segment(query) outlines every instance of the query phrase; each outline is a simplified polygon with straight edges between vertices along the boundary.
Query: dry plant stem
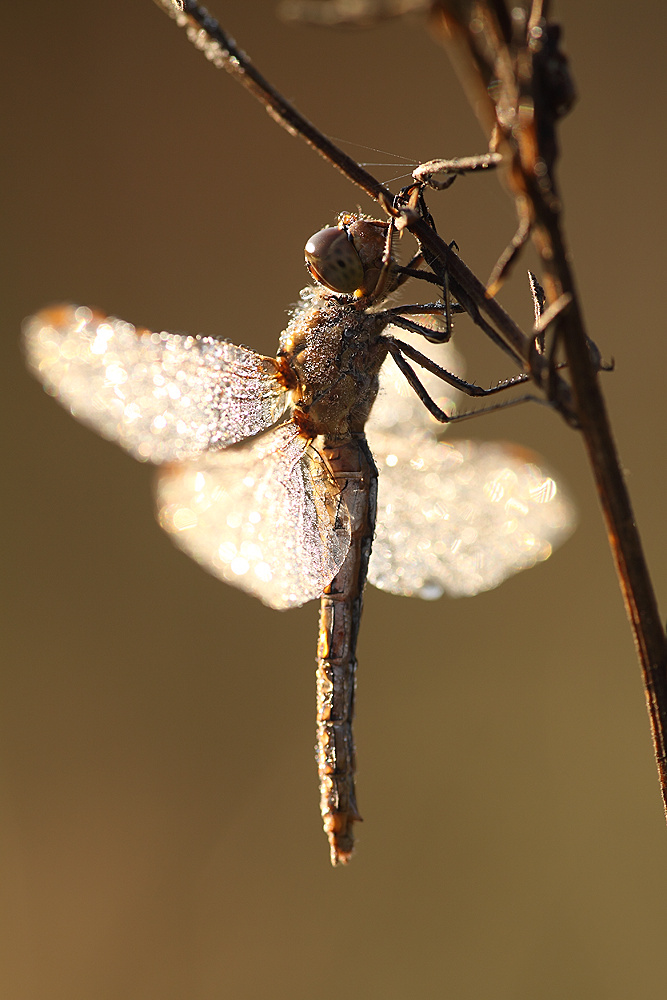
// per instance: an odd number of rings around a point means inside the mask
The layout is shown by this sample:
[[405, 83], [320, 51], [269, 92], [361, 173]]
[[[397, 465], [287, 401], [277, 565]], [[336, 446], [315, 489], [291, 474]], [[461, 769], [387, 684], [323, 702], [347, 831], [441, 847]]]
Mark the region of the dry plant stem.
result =
[[[559, 48], [559, 28], [546, 20], [548, 0], [535, 0], [527, 14], [523, 37], [517, 29], [516, 8], [511, 17], [501, 0], [453, 0], [434, 4], [455, 47], [464, 49], [464, 60], [476, 67], [474, 98], [483, 93], [487, 107], [491, 104], [498, 128], [513, 156], [508, 182], [515, 195], [520, 222], [529, 226], [544, 267], [544, 282], [549, 304], [569, 295], [570, 300], [558, 317], [557, 332], [566, 354], [577, 424], [582, 432], [589, 455], [623, 595], [642, 666], [647, 703], [663, 800], [667, 814], [667, 643], [656, 600], [589, 347], [580, 304], [565, 243], [561, 221], [561, 204], [553, 171], [558, 151], [556, 124], [574, 101], [574, 88]], [[480, 38], [480, 20], [486, 28]]]
[[666, 816], [667, 812], [667, 642], [625, 481], [621, 469], [604, 401], [588, 350], [585, 329], [557, 214], [545, 220], [539, 212], [536, 235], [549, 254], [553, 271], [558, 277], [561, 290], [572, 294], [572, 302], [565, 312], [561, 332], [569, 367], [578, 422], [585, 441], [605, 519], [610, 544], [641, 664], [655, 755]]

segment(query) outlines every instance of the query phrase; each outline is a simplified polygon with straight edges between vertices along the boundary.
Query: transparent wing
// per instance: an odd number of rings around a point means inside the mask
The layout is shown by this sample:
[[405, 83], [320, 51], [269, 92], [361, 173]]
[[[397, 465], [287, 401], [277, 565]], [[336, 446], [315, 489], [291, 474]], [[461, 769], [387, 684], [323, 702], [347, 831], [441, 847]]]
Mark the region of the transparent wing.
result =
[[272, 430], [245, 444], [215, 453], [207, 453], [192, 461], [160, 470], [157, 488], [158, 520], [177, 545], [214, 575], [259, 597], [266, 604], [275, 608], [295, 607], [320, 595], [339, 569], [350, 546], [350, 527], [347, 509], [324, 465], [291, 423]]
[[275, 362], [250, 350], [219, 340], [137, 330], [131, 324], [79, 307], [65, 306], [41, 312], [25, 323], [24, 338], [29, 367], [46, 388], [77, 418], [105, 437], [119, 443], [137, 459], [157, 463], [183, 459], [209, 449], [221, 448], [270, 427], [284, 412], [288, 394], [277, 378]]
[[[375, 432], [395, 433], [402, 436], [416, 432], [442, 433], [446, 425], [440, 423], [433, 418], [392, 359], [388, 357], [382, 366], [379, 377], [380, 389], [366, 426], [369, 437]], [[396, 327], [388, 327], [387, 332], [414, 347], [444, 368], [460, 377], [464, 377], [464, 363], [462, 357], [451, 344], [437, 345], [430, 343], [418, 335]], [[449, 414], [453, 411], [463, 394], [435, 376], [421, 368], [415, 362], [410, 362], [420, 380], [435, 402]], [[420, 325], [436, 325], [432, 317], [416, 317]]]
[[433, 599], [446, 593], [452, 596], [470, 596], [497, 586], [508, 577], [543, 560], [572, 532], [575, 522], [574, 508], [552, 477], [521, 452], [506, 445], [470, 442], [444, 443], [424, 437], [408, 440], [375, 432], [369, 437], [379, 472], [377, 529], [369, 567], [369, 580], [378, 587], [393, 593]]

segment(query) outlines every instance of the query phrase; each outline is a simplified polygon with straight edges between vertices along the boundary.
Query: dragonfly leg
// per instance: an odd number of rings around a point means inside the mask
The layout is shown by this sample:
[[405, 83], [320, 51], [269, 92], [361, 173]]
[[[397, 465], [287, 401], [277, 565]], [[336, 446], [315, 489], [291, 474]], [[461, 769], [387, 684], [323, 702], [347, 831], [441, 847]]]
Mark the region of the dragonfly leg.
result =
[[530, 373], [523, 372], [509, 379], [501, 381], [495, 385], [487, 388], [469, 382], [443, 368], [431, 359], [407, 343], [389, 335], [385, 336], [389, 352], [395, 360], [400, 356], [405, 363], [405, 356], [445, 382], [472, 397], [478, 397], [489, 396], [524, 383], [530, 381], [531, 377]]
[[397, 288], [403, 285], [411, 276], [422, 275], [426, 276], [428, 272], [420, 272], [419, 267], [424, 260], [422, 252], [418, 251], [411, 259], [406, 266], [394, 265], [394, 271], [400, 272], [400, 276], [396, 284]]
[[406, 379], [435, 419], [443, 423], [458, 421], [484, 413], [529, 401], [547, 402], [534, 394], [525, 394], [510, 400], [481, 407], [477, 410], [458, 414], [448, 414], [438, 406], [429, 394], [408, 362], [406, 356], [442, 380], [472, 397], [486, 397], [527, 382], [532, 377], [527, 373], [523, 373], [489, 388], [485, 388], [468, 382], [442, 368], [409, 345], [392, 337], [386, 337], [388, 344], [388, 351]]
[[376, 284], [372, 294], [372, 300], [376, 302], [380, 301], [386, 297], [389, 283], [395, 273], [392, 258], [392, 251], [394, 227], [394, 219], [390, 218], [387, 228], [385, 243], [382, 259], [382, 267]]

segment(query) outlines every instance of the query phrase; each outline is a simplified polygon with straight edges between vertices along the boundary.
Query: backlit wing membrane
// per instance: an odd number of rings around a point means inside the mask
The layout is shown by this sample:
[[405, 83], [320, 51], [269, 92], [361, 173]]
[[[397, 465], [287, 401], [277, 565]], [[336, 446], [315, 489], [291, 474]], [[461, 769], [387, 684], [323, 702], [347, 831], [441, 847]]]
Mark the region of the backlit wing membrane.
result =
[[25, 323], [25, 343], [29, 366], [45, 386], [73, 415], [105, 437], [120, 444], [139, 460], [160, 463], [188, 458], [206, 450], [222, 448], [274, 425], [286, 408], [287, 392], [277, 377], [276, 361], [229, 343], [213, 339], [136, 330], [130, 323], [72, 306], [65, 306], [41, 312]]
[[397, 594], [433, 599], [446, 593], [452, 596], [470, 596], [497, 586], [508, 577], [549, 557], [555, 544], [560, 544], [574, 529], [573, 507], [560, 491], [552, 478], [531, 462], [529, 456], [504, 445], [466, 441], [447, 443], [425, 437], [408, 439], [374, 433], [369, 437], [379, 472], [377, 528], [369, 566], [369, 580], [378, 588]]
[[157, 488], [158, 520], [179, 547], [218, 577], [257, 596], [269, 606], [282, 609], [297, 606], [319, 596], [341, 566], [350, 545], [349, 515], [343, 498], [318, 455], [314, 453], [291, 422], [266, 433], [252, 441], [223, 451], [204, 454], [195, 460], [161, 470]]
[[[432, 418], [397, 368], [387, 360], [380, 373], [380, 394], [367, 425], [368, 439], [379, 470], [377, 528], [367, 576], [374, 585], [391, 593], [434, 599], [445, 593], [451, 596], [470, 596], [497, 586], [508, 577], [543, 560], [572, 532], [575, 523], [574, 508], [552, 478], [531, 461], [531, 456], [505, 444], [456, 441], [450, 444], [437, 439], [445, 428]], [[438, 346], [420, 343], [413, 334], [396, 330], [396, 336], [407, 341], [448, 370], [463, 375], [460, 358], [450, 345]], [[439, 404], [449, 412], [462, 394], [413, 365], [421, 381]]]

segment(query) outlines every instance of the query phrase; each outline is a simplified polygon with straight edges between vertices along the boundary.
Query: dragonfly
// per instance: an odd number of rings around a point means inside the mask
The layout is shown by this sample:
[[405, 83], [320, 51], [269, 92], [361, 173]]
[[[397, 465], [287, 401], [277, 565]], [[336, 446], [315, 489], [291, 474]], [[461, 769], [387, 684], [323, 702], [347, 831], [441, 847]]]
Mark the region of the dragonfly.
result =
[[505, 444], [440, 441], [441, 421], [448, 419], [455, 391], [490, 394], [451, 372], [457, 363], [450, 344], [433, 344], [431, 352], [444, 352], [445, 366], [413, 346], [417, 339], [444, 340], [432, 326], [415, 324], [414, 312], [443, 312], [443, 305], [389, 307], [386, 300], [403, 280], [391, 241], [391, 223], [347, 213], [306, 243], [306, 262], [314, 282], [302, 291], [273, 359], [223, 339], [149, 331], [90, 309], [68, 305], [45, 309], [25, 322], [24, 343], [29, 369], [72, 415], [140, 460], [160, 466], [156, 484], [157, 519], [174, 543], [215, 576], [254, 595], [274, 609], [289, 609], [320, 598], [317, 652], [317, 756], [321, 812], [333, 865], [350, 861], [358, 812], [355, 784], [355, 747], [352, 728], [357, 671], [356, 648], [366, 579], [383, 591], [428, 599], [476, 594], [547, 558], [574, 528], [573, 506], [551, 475], [528, 454]]

